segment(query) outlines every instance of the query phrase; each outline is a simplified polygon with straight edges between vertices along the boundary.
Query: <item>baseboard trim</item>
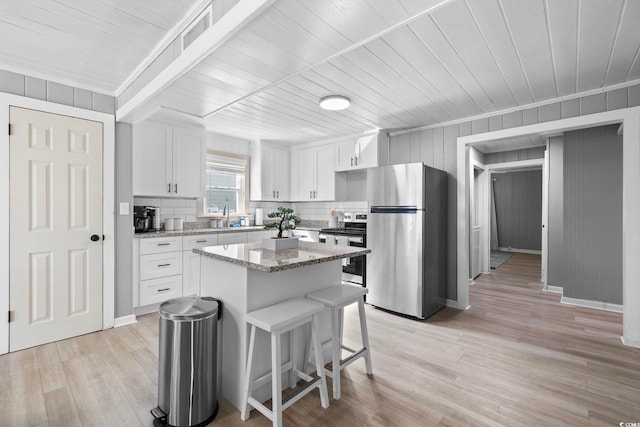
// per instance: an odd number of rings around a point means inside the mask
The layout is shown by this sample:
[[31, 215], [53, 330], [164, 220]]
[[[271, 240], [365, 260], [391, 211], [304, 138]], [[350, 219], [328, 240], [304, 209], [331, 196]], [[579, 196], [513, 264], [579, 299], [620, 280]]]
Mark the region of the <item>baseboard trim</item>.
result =
[[561, 295], [563, 294], [563, 287], [555, 286], [547, 286], [546, 292], [555, 293], [557, 293]]
[[622, 313], [623, 311], [623, 307], [622, 305], [603, 302], [571, 298], [565, 297], [561, 297], [561, 303], [567, 305], [583, 307], [597, 309], [611, 312]]
[[500, 251], [507, 252], [521, 253], [534, 254], [541, 255], [543, 251], [539, 250], [519, 249], [518, 248], [498, 247], [499, 252]]
[[640, 341], [631, 340], [627, 340], [623, 337], [625, 336], [621, 336], [621, 343], [622, 341], [623, 345], [637, 348], [640, 348]]
[[462, 310], [468, 310], [470, 307], [470, 305], [466, 307], [463, 308], [459, 307], [457, 300], [453, 300], [447, 299], [446, 302], [446, 306], [449, 307]]
[[125, 326], [137, 323], [136, 314], [120, 317], [114, 319], [114, 328]]

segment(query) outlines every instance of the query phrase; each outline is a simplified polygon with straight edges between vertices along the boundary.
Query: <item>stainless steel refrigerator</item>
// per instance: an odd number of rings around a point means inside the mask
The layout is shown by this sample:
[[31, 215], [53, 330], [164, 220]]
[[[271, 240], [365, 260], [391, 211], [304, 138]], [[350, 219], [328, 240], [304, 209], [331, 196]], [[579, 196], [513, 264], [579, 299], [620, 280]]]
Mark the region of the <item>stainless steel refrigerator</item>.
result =
[[447, 211], [447, 176], [446, 172], [425, 166], [422, 162], [367, 169], [368, 202], [370, 209], [367, 230], [367, 247], [372, 251], [367, 257], [367, 302], [382, 309], [423, 319], [433, 314], [445, 306], [447, 285]]

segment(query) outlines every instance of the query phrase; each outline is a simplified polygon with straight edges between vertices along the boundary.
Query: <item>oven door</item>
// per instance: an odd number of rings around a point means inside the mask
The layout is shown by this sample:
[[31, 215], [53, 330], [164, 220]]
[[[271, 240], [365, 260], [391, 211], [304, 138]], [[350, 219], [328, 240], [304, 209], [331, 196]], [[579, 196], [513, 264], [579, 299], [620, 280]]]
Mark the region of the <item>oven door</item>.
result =
[[[361, 256], [351, 257], [347, 263], [343, 267], [343, 279], [344, 281], [364, 286], [366, 285], [366, 276], [365, 272], [366, 266], [366, 260], [365, 255], [359, 255]], [[347, 238], [349, 246], [360, 247], [365, 248], [366, 246], [365, 241], [363, 236], [351, 236]]]

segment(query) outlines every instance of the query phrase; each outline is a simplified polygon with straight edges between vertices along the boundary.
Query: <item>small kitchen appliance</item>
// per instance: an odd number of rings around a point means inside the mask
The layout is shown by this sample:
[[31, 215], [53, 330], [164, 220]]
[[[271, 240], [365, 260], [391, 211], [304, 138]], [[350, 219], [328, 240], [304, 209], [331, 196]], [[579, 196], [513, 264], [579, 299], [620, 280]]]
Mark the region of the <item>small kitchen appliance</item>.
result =
[[155, 231], [160, 230], [160, 219], [158, 213], [158, 208], [150, 206], [134, 206], [134, 228], [136, 233]]

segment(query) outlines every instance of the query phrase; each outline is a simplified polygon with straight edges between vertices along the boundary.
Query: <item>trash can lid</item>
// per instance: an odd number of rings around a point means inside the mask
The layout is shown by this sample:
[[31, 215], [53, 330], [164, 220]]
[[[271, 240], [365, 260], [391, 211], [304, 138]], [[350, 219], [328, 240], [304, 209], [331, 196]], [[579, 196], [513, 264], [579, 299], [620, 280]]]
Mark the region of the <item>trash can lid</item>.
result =
[[168, 300], [160, 305], [159, 310], [160, 316], [166, 319], [173, 320], [195, 320], [209, 317], [217, 313], [219, 308], [218, 301], [213, 298], [207, 297], [186, 297]]

